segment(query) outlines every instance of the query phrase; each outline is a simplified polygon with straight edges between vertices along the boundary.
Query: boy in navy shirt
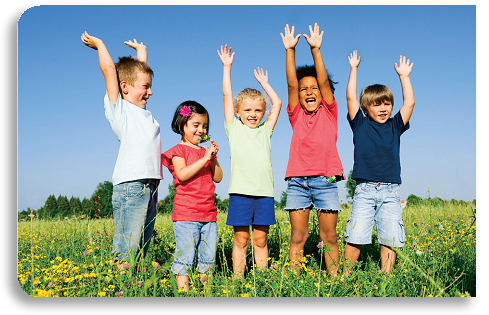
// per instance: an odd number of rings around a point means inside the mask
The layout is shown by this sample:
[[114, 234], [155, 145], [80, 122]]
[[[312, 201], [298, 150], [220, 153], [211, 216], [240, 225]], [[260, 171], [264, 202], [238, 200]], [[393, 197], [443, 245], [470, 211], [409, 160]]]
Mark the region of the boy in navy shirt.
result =
[[356, 96], [357, 74], [357, 69], [360, 63], [360, 58], [355, 50], [348, 58], [351, 68], [347, 90], [348, 120], [353, 131], [354, 153], [354, 163], [352, 177], [357, 183], [354, 196], [351, 214], [348, 219], [345, 234], [346, 245], [344, 254], [345, 260], [345, 276], [351, 272], [349, 268], [358, 258], [360, 254], [360, 249], [363, 244], [371, 244], [372, 229], [375, 222], [378, 236], [378, 242], [381, 247], [381, 268], [389, 273], [395, 262], [396, 253], [391, 247], [403, 247], [405, 239], [404, 226], [399, 191], [399, 187], [401, 183], [400, 170], [400, 137], [409, 127], [409, 122], [415, 103], [414, 95], [409, 76], [413, 65], [406, 57], [400, 56], [399, 66], [395, 62], [395, 69], [399, 76], [401, 83], [403, 95], [403, 105], [395, 116], [391, 118], [392, 110], [394, 102], [392, 93], [386, 86], [377, 84], [371, 85], [363, 89], [360, 96], [360, 105], [365, 117], [359, 109], [359, 103]]

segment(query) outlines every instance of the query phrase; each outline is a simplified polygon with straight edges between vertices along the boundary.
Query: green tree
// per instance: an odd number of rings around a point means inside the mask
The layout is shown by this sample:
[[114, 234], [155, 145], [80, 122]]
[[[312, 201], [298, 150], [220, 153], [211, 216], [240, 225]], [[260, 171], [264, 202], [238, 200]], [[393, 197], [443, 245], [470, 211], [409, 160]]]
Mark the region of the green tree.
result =
[[287, 195], [286, 191], [282, 191], [280, 199], [280, 201], [275, 201], [275, 207], [277, 208], [284, 209], [286, 205]]
[[72, 196], [69, 201], [69, 204], [71, 215], [78, 216], [81, 214], [81, 202], [79, 198], [78, 197], [74, 197]]
[[62, 218], [68, 217], [70, 214], [70, 208], [68, 199], [66, 196], [62, 196], [60, 195], [57, 199], [57, 216], [59, 216]]
[[349, 199], [353, 200], [354, 195], [356, 187], [356, 181], [351, 178], [352, 174], [352, 170], [350, 170], [349, 175], [348, 173], [347, 181], [345, 184], [345, 186], [347, 190], [347, 199]]
[[163, 201], [164, 201], [164, 213], [171, 213], [173, 210], [173, 203], [176, 191], [176, 189], [173, 184], [174, 183], [170, 183], [168, 186], [168, 189], [169, 193], [165, 198]]
[[57, 214], [57, 209], [58, 209], [56, 197], [54, 195], [50, 195], [47, 199], [45, 203], [43, 212], [42, 213], [42, 219], [47, 219], [53, 217]]
[[81, 203], [81, 215], [83, 215], [87, 218], [92, 216], [94, 211], [94, 207], [92, 202], [89, 199], [85, 198], [84, 198]]
[[421, 204], [423, 199], [422, 198], [417, 196], [413, 194], [410, 194], [407, 199], [406, 202], [406, 206], [416, 206]]
[[108, 181], [104, 181], [103, 183], [99, 183], [96, 190], [91, 196], [90, 200], [93, 204], [94, 208], [94, 212], [92, 214], [93, 217], [98, 218], [104, 217], [108, 217], [112, 214], [113, 210], [112, 205], [112, 198], [113, 186], [112, 182]]

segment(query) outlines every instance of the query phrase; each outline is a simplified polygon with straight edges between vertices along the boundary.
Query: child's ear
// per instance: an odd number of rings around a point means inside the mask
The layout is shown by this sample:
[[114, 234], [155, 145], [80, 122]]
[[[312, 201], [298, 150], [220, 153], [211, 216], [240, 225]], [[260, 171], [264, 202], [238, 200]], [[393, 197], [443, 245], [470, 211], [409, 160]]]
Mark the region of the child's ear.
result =
[[235, 109], [235, 113], [237, 117], [240, 117], [239, 111], [236, 107]]
[[121, 81], [120, 84], [120, 89], [123, 94], [128, 94], [129, 89], [128, 86], [129, 84], [125, 81]]

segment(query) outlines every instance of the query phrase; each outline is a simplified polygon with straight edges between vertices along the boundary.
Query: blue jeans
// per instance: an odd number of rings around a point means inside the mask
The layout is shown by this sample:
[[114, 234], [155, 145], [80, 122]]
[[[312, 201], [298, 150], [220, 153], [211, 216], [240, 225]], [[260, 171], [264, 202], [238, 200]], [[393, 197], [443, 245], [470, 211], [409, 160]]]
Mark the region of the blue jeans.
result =
[[390, 247], [403, 247], [405, 240], [405, 236], [404, 223], [402, 217], [403, 210], [400, 201], [399, 184], [393, 183], [374, 182], [366, 181], [357, 181], [351, 213], [348, 219], [344, 236], [347, 243], [362, 245], [363, 244], [371, 244], [373, 228], [375, 222], [378, 238], [378, 243]]
[[158, 180], [141, 179], [114, 185], [112, 198], [113, 212], [115, 227], [115, 231], [113, 241], [113, 251], [120, 253], [116, 260], [128, 261], [132, 250], [136, 258], [143, 248], [142, 255], [144, 256], [147, 252], [154, 228], [156, 213]]
[[336, 181], [330, 182], [328, 181], [328, 177], [320, 175], [320, 176], [291, 177], [286, 179], [288, 184], [287, 189], [287, 196], [286, 205], [284, 210], [291, 210], [304, 209], [313, 206], [318, 211], [341, 211], [338, 195], [338, 189]]
[[197, 257], [197, 268], [198, 273], [212, 272], [215, 264], [215, 258], [217, 239], [217, 222], [173, 221], [173, 228], [176, 246], [175, 250], [174, 259], [171, 270], [175, 275], [188, 275], [188, 271], [193, 271], [195, 258]]

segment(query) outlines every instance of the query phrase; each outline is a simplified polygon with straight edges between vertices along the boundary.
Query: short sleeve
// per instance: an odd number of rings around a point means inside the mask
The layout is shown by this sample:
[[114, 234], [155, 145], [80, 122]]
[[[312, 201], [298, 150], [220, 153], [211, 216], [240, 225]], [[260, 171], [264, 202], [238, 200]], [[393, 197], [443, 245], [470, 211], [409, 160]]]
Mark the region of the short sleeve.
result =
[[172, 159], [172, 158], [176, 156], [180, 157], [185, 158], [185, 155], [183, 151], [182, 147], [177, 145], [178, 146], [173, 147], [165, 152], [161, 154], [161, 161], [162, 165], [170, 169], [173, 168]]
[[350, 119], [349, 113], [347, 113], [347, 119], [352, 130], [353, 131], [357, 130], [364, 122], [365, 118], [362, 112], [359, 108], [353, 120]]
[[400, 110], [394, 117], [393, 122], [394, 120], [394, 124], [399, 133], [399, 135], [401, 135], [410, 128], [409, 122], [405, 125], [401, 115]]
[[289, 105], [289, 103], [286, 108], [289, 118], [290, 124], [291, 122], [292, 127], [294, 126], [297, 120], [298, 115], [300, 108], [301, 110], [300, 100], [291, 112]]

